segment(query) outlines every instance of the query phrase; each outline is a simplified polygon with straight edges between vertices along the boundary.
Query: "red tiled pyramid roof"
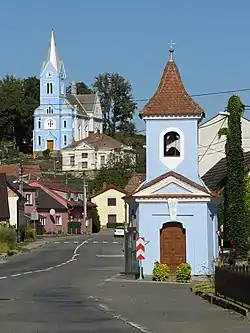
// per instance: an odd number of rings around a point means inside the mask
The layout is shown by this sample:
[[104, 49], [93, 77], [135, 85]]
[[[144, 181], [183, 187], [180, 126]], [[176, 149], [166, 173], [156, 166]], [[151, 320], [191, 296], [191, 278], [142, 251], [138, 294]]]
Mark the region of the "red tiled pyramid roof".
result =
[[165, 68], [159, 85], [157, 90], [153, 96], [145, 106], [140, 113], [141, 116], [159, 116], [170, 115], [177, 116], [175, 115], [184, 116], [202, 116], [204, 113], [203, 109], [197, 104], [187, 92], [184, 86], [178, 69], [171, 56]]

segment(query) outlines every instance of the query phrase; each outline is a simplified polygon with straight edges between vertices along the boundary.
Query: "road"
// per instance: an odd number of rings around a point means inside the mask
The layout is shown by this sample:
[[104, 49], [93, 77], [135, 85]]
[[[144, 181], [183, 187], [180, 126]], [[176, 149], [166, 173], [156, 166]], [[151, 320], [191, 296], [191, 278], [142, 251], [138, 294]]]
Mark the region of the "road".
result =
[[133, 333], [137, 332], [168, 333], [190, 333], [196, 331], [200, 333], [223, 331], [244, 333], [249, 332], [250, 324], [238, 316], [206, 303], [197, 297], [191, 294], [186, 285], [137, 282], [121, 280], [117, 275], [123, 268], [122, 250], [123, 240], [115, 240], [108, 231], [98, 235], [82, 236], [57, 241], [28, 253], [14, 257], [8, 262], [0, 265], [0, 319], [1, 333], [65, 333], [82, 332]]

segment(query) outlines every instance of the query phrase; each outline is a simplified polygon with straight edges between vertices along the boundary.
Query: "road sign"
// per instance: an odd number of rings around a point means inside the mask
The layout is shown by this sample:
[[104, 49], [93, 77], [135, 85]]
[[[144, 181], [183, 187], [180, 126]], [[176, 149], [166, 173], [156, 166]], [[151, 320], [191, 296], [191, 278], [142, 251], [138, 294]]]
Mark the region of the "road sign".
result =
[[31, 220], [36, 221], [38, 220], [38, 212], [36, 211], [32, 211], [31, 214]]
[[145, 258], [145, 241], [144, 237], [139, 237], [138, 239], [137, 237], [136, 244], [136, 256], [137, 260], [144, 260]]

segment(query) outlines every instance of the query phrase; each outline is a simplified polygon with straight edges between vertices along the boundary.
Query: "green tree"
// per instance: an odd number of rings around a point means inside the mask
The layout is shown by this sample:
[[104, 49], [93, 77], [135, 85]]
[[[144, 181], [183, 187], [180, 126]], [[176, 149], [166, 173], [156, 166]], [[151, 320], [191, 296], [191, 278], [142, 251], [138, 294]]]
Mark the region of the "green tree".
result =
[[224, 225], [224, 238], [236, 245], [236, 249], [238, 257], [245, 257], [247, 253], [248, 229], [248, 224], [246, 216], [246, 186], [244, 164], [244, 156], [242, 146], [241, 117], [244, 111], [244, 106], [238, 96], [231, 96], [228, 102], [227, 110], [229, 114], [228, 117], [228, 128], [222, 128], [219, 132], [219, 136], [224, 135], [226, 136], [226, 143], [225, 148], [227, 167], [227, 173], [226, 184], [224, 190], [224, 205], [223, 209]]
[[100, 217], [98, 211], [97, 207], [93, 207], [92, 210], [92, 232], [94, 233], [98, 233], [100, 231], [101, 227]]
[[95, 179], [90, 185], [90, 191], [93, 190], [97, 191], [101, 189], [103, 184], [106, 183], [107, 186], [111, 185], [115, 185], [121, 188], [124, 188], [131, 177], [135, 168], [135, 162], [129, 154], [126, 154], [118, 152], [111, 154], [105, 166], [97, 172]]
[[[85, 94], [93, 94], [93, 90], [87, 86], [84, 82], [76, 82], [76, 90], [78, 95]], [[67, 88], [67, 93], [71, 93], [71, 83]]]
[[135, 125], [131, 121], [133, 118], [136, 108], [136, 104], [133, 99], [132, 94], [132, 89], [131, 85], [124, 77], [117, 73], [104, 73], [96, 77], [93, 86], [94, 90], [98, 92], [99, 94], [104, 117], [104, 132], [109, 135], [114, 136], [117, 131], [124, 132], [129, 131], [132, 135], [135, 131]]

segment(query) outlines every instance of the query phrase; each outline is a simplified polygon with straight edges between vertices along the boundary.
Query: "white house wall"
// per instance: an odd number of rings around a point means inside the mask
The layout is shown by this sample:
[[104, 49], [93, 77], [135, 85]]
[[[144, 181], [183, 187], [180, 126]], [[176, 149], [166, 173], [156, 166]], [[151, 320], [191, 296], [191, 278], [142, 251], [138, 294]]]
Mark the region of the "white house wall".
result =
[[9, 209], [10, 215], [10, 219], [9, 221], [11, 226], [17, 226], [17, 215], [18, 217], [17, 211], [17, 207], [18, 197], [8, 197]]
[[[227, 126], [227, 119], [224, 115], [219, 115], [202, 124], [199, 128], [199, 173], [201, 177], [214, 166], [218, 162], [225, 157], [225, 145], [226, 139], [223, 135], [219, 140], [218, 131], [222, 128]], [[250, 151], [250, 121], [245, 118], [242, 118], [242, 145], [245, 152]]]

